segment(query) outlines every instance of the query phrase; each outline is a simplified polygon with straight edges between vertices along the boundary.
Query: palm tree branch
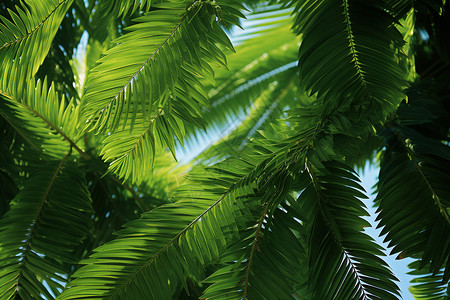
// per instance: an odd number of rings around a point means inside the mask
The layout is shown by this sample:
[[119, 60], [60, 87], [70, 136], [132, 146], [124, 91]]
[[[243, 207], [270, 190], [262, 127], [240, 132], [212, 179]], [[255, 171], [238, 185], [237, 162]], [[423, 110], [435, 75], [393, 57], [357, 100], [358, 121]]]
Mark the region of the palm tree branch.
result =
[[58, 8], [66, 2], [71, 0], [64, 0], [60, 2], [48, 13], [48, 14], [45, 18], [38, 23], [33, 29], [25, 35], [20, 38], [6, 43], [1, 46], [0, 49], [1, 51], [4, 47], [5, 48], [9, 47], [17, 43], [19, 43], [26, 39], [33, 34], [41, 27], [45, 24], [45, 23]]
[[196, 223], [206, 214], [218, 204], [231, 192], [232, 188], [231, 188], [223, 195], [211, 205], [192, 221], [179, 232], [162, 247], [146, 262], [130, 276], [126, 282], [122, 284], [120, 288], [116, 289], [114, 293], [109, 297], [113, 299], [116, 294], [124, 288], [131, 283], [134, 278], [141, 273], [159, 257], [163, 253], [168, 249], [168, 247], [176, 243], [180, 236], [181, 236], [190, 228]]
[[44, 116], [31, 107], [20, 102], [12, 96], [7, 93], [0, 91], [0, 94], [8, 98], [17, 102], [17, 104], [23, 107], [46, 123], [50, 128], [58, 133], [63, 139], [69, 143], [71, 148], [73, 147], [83, 158], [88, 159], [89, 159], [89, 157], [76, 143], [54, 124]]
[[416, 170], [429, 190], [436, 205], [439, 209], [439, 211], [450, 225], [450, 217], [445, 206], [442, 203], [439, 196], [437, 194], [426, 176], [422, 171], [420, 166], [416, 159], [416, 155], [408, 141], [403, 138], [398, 130], [395, 130], [395, 133], [398, 139], [401, 143], [404, 148], [407, 152], [409, 158], [412, 162]]
[[356, 46], [353, 35], [352, 28], [349, 11], [349, 5], [348, 0], [344, 0], [343, 3], [345, 21], [347, 34], [346, 36], [348, 40], [350, 48], [350, 52], [352, 57], [352, 61], [354, 61], [354, 65], [357, 71], [357, 74], [359, 79], [364, 87], [368, 86], [361, 68], [361, 64], [358, 58], [358, 55], [356, 50]]
[[[30, 226], [29, 234], [27, 234], [27, 238], [23, 241], [24, 245], [23, 246], [24, 248], [23, 253], [27, 253], [31, 251], [31, 243], [34, 236], [34, 233], [36, 229], [36, 222], [41, 218], [43, 209], [54, 186], [57, 178], [61, 171], [65, 163], [72, 153], [72, 147], [70, 147], [69, 151], [62, 159], [55, 170], [49, 182], [41, 199], [40, 204], [33, 219], [33, 223]], [[17, 287], [19, 284], [21, 276], [28, 276], [23, 274], [23, 269], [26, 262], [27, 257], [25, 255], [24, 260], [20, 261], [19, 271], [14, 278], [10, 280], [16, 280], [14, 284]], [[6, 289], [4, 293], [9, 292]]]
[[173, 37], [176, 32], [180, 27], [188, 15], [184, 14], [180, 21], [172, 31], [166, 38], [157, 48], [151, 55], [139, 68], [131, 77], [128, 82], [124, 85], [122, 89], [118, 91], [114, 97], [101, 109], [98, 111], [101, 113], [117, 99], [121, 93], [123, 93], [127, 87], [129, 85], [135, 80], [137, 76], [143, 69], [153, 58], [166, 43]]
[[363, 299], [370, 299], [366, 290], [365, 286], [360, 278], [360, 274], [357, 268], [354, 264], [352, 259], [349, 256], [346, 249], [343, 247], [342, 243], [341, 233], [337, 231], [338, 229], [337, 225], [333, 227], [330, 221], [330, 217], [325, 214], [323, 205], [325, 195], [321, 192], [320, 185], [318, 181], [315, 173], [309, 161], [306, 159], [306, 168], [311, 179], [315, 190], [318, 201], [317, 201], [319, 208], [320, 212], [332, 235], [335, 242], [339, 247], [344, 256], [344, 260], [349, 264], [358, 284], [362, 292]]

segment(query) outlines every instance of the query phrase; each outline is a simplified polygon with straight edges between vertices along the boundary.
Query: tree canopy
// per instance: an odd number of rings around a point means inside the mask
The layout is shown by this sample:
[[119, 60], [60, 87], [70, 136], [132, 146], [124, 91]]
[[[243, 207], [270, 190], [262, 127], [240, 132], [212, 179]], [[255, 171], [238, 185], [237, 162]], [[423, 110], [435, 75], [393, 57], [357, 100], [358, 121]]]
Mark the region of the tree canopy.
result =
[[[398, 281], [384, 259], [385, 250], [366, 233], [367, 193], [361, 186], [358, 171], [368, 162], [380, 166], [375, 204], [382, 235], [397, 258], [412, 258], [410, 291], [416, 299], [450, 299], [450, 2], [445, 0], [286, 0], [275, 1], [237, 0], [5, 0], [0, 3], [0, 299], [132, 299], [401, 299]], [[189, 161], [177, 162], [180, 152], [193, 150], [205, 147]]]

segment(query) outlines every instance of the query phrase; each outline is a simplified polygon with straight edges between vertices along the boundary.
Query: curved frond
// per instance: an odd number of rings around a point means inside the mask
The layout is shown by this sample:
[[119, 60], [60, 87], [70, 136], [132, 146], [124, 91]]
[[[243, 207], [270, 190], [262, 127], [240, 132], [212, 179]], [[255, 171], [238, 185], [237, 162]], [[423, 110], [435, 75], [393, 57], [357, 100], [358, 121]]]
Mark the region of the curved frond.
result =
[[386, 150], [382, 152], [381, 165], [376, 202], [378, 206], [380, 226], [385, 226], [381, 233], [387, 233], [385, 240], [390, 241], [393, 253], [399, 253], [399, 257], [421, 258], [420, 268], [428, 265], [430, 273], [438, 273], [442, 268], [445, 270], [443, 280], [448, 281], [450, 277], [450, 268], [448, 264], [450, 256], [450, 192], [448, 188], [450, 161], [450, 147], [441, 141], [446, 139], [448, 135], [448, 117], [445, 108], [445, 100], [435, 96], [432, 88], [428, 91], [423, 89], [418, 91], [418, 84], [409, 91], [409, 102], [401, 104], [397, 112], [397, 118], [390, 128], [386, 129], [383, 133], [385, 140]]
[[[87, 84], [87, 89], [83, 98], [82, 119], [92, 123], [95, 128], [100, 131], [113, 131], [118, 128], [118, 118], [130, 119], [131, 125], [136, 118], [136, 114], [140, 111], [144, 120], [149, 120], [168, 98], [165, 94], [170, 94], [173, 98], [177, 98], [176, 84], [187, 95], [192, 98], [184, 104], [191, 114], [197, 115], [195, 107], [199, 104], [207, 104], [196, 93], [186, 87], [193, 79], [179, 76], [183, 69], [191, 78], [197, 78], [200, 74], [205, 76], [212, 71], [207, 60], [212, 59], [219, 64], [225, 64], [224, 55], [215, 45], [216, 42], [232, 48], [226, 36], [216, 23], [209, 24], [210, 15], [206, 11], [205, 5], [195, 2], [186, 8], [186, 3], [172, 2], [157, 5], [158, 9], [136, 19], [137, 24], [126, 28], [129, 32], [112, 42], [117, 45], [109, 50], [90, 74]], [[177, 108], [176, 103], [171, 104]], [[123, 125], [127, 124], [126, 120]]]
[[327, 168], [316, 172], [307, 162], [307, 170], [311, 178], [311, 185], [300, 194], [299, 201], [310, 202], [304, 204], [308, 209], [312, 222], [309, 240], [309, 283], [313, 293], [313, 299], [398, 299], [399, 289], [395, 282], [397, 280], [390, 270], [388, 266], [380, 257], [384, 256], [381, 246], [377, 245], [373, 239], [363, 232], [363, 228], [371, 225], [360, 217], [367, 215], [364, 204], [357, 198], [366, 198], [363, 188], [359, 184], [353, 170], [343, 164], [335, 162], [328, 162], [323, 164]]
[[51, 45], [53, 39], [65, 15], [73, 0], [27, 0], [22, 3], [22, 8], [16, 7], [17, 12], [9, 10], [11, 20], [1, 16], [0, 31], [0, 65], [2, 70], [6, 70], [10, 69], [12, 65], [20, 70], [19, 74], [30, 78], [35, 75], [46, 56]]
[[[195, 158], [197, 162], [206, 162], [209, 164], [213, 161], [220, 160], [225, 157], [229, 156], [236, 157], [240, 157], [242, 152], [246, 151], [245, 146], [249, 140], [256, 135], [259, 130], [265, 130], [278, 118], [283, 114], [283, 108], [292, 104], [294, 98], [297, 90], [295, 84], [297, 80], [295, 76], [297, 73], [296, 66], [286, 70], [281, 74], [270, 78], [276, 82], [268, 86], [266, 90], [261, 91], [259, 95], [255, 97], [254, 101], [245, 118], [239, 125], [228, 134], [216, 143], [210, 146], [202, 153]], [[235, 98], [241, 98], [237, 94]]]
[[204, 119], [209, 126], [222, 127], [234, 121], [244, 114], [248, 108], [252, 106], [253, 101], [262, 93], [270, 89], [270, 84], [281, 81], [277, 75], [295, 67], [298, 48], [297, 40], [290, 30], [289, 21], [289, 11], [283, 11], [277, 14], [275, 10], [280, 6], [270, 6], [254, 14], [250, 14], [248, 18], [250, 23], [255, 22], [255, 25], [245, 27], [245, 34], [247, 30], [253, 33], [245, 36], [245, 41], [236, 48], [237, 53], [228, 55], [228, 70], [220, 69], [216, 71], [215, 80], [217, 85], [210, 89], [209, 94], [211, 106], [203, 108]]
[[[448, 187], [449, 178], [448, 171], [450, 164], [450, 151], [447, 147], [434, 140], [427, 138], [411, 130], [399, 130], [398, 128], [386, 133], [388, 140], [388, 147], [384, 153], [381, 161], [380, 180], [378, 186], [378, 195], [376, 201], [378, 206], [380, 226], [386, 226], [381, 233], [387, 233], [386, 238], [393, 247], [392, 253], [400, 253], [400, 257], [421, 255], [422, 260], [422, 266], [431, 263], [432, 272], [438, 272], [450, 255], [450, 215], [448, 210], [450, 197]], [[450, 270], [446, 268], [446, 281], [450, 275]]]
[[83, 156], [83, 152], [75, 143], [80, 135], [77, 129], [78, 117], [78, 109], [72, 100], [67, 106], [64, 97], [60, 98], [53, 86], [48, 90], [46, 80], [42, 83], [39, 81], [30, 80], [24, 88], [22, 83], [17, 88], [0, 85], [0, 113], [14, 128], [30, 146], [36, 150], [39, 149], [44, 153], [54, 157], [63, 157], [68, 151], [71, 146], [79, 152]]
[[90, 74], [87, 89], [82, 101], [82, 118], [99, 131], [112, 133], [104, 142], [105, 146], [102, 152], [105, 160], [111, 163], [111, 170], [123, 178], [136, 182], [146, 172], [150, 172], [150, 168], [137, 167], [146, 160], [146, 166], [151, 166], [156, 143], [168, 148], [174, 153], [175, 137], [180, 141], [184, 140], [185, 124], [202, 126], [201, 107], [207, 104], [207, 96], [199, 79], [201, 76], [212, 77], [213, 71], [209, 62], [225, 65], [225, 57], [216, 44], [231, 48], [231, 44], [222, 29], [214, 22], [210, 22], [219, 9], [226, 11], [226, 5], [214, 9], [212, 14], [208, 12], [211, 7], [207, 3], [195, 1], [186, 7], [186, 3], [170, 2], [158, 5], [158, 9], [136, 19], [138, 23], [128, 28], [130, 32], [115, 40], [116, 46], [109, 50]]
[[299, 283], [305, 283], [307, 271], [306, 266], [306, 251], [297, 236], [305, 233], [303, 227], [295, 218], [296, 216], [287, 204], [284, 207], [276, 210], [271, 218], [264, 209], [263, 217], [256, 227], [250, 228], [244, 233], [239, 242], [231, 246], [223, 256], [224, 267], [218, 270], [206, 279], [203, 283], [212, 283], [205, 291], [202, 297], [208, 299], [295, 299], [299, 292], [301, 299], [306, 299], [307, 291], [299, 291]]
[[[252, 187], [230, 188], [234, 182], [244, 175], [248, 164], [241, 162], [240, 166], [243, 170], [228, 165], [227, 172], [221, 172], [219, 168], [211, 173], [202, 174], [192, 183], [196, 186], [188, 186], [177, 196], [180, 200], [175, 203], [162, 206], [142, 215], [140, 219], [128, 223], [123, 230], [118, 232], [118, 238], [98, 248], [90, 258], [84, 261], [85, 265], [75, 273], [68, 288], [58, 299], [100, 298], [105, 299], [171, 299], [177, 287], [184, 284], [188, 277], [202, 279], [203, 266], [217, 259], [227, 244], [238, 237], [238, 228], [245, 228], [247, 220], [254, 217], [249, 209], [258, 201], [251, 198]], [[202, 187], [204, 182], [208, 182], [207, 186]]]
[[323, 97], [323, 102], [330, 110], [348, 100], [355, 104], [363, 105], [372, 102], [378, 104], [383, 116], [388, 112], [392, 112], [404, 97], [402, 90], [405, 86], [406, 71], [401, 68], [398, 62], [403, 53], [396, 53], [396, 49], [401, 47], [404, 43], [403, 38], [395, 26], [395, 19], [379, 5], [377, 1], [354, 1], [350, 0], [334, 1], [297, 1], [296, 16], [294, 28], [303, 37], [299, 52], [299, 62], [301, 82], [311, 94], [318, 93], [318, 97]]
[[68, 271], [64, 264], [73, 264], [77, 262], [73, 252], [75, 248], [88, 233], [91, 225], [91, 210], [90, 198], [83, 175], [74, 164], [68, 162], [70, 153], [59, 162], [53, 162], [41, 167], [39, 171], [32, 176], [12, 202], [11, 209], [0, 219], [0, 258], [2, 265], [0, 272], [0, 299], [9, 299], [15, 295], [19, 296], [23, 299], [38, 299], [43, 295], [48, 299], [53, 299], [46, 285], [54, 292], [62, 289], [65, 281], [64, 275]]

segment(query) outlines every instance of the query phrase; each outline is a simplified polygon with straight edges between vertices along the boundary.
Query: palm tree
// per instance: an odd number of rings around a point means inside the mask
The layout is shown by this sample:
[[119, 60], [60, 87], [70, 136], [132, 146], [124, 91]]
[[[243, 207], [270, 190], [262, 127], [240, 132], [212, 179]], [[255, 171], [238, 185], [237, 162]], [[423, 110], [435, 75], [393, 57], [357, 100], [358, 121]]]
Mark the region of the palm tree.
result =
[[[0, 299], [383, 299], [401, 298], [397, 280], [384, 260], [384, 249], [365, 233], [367, 209], [361, 199], [368, 198], [355, 171], [376, 158], [380, 167], [376, 201], [379, 224], [392, 253], [415, 259], [410, 266], [414, 278], [410, 290], [417, 299], [448, 299], [450, 271], [450, 134], [450, 39], [450, 2], [443, 0], [393, 0], [363, 1], [299, 0], [287, 1], [181, 0], [177, 1], [3, 0], [0, 27], [0, 124], [2, 129], [0, 171]], [[189, 162], [177, 163], [176, 158], [181, 148], [192, 151], [213, 135], [219, 136]], [[243, 26], [243, 34], [232, 33], [234, 46], [228, 35]], [[74, 49], [87, 42], [83, 55]]]

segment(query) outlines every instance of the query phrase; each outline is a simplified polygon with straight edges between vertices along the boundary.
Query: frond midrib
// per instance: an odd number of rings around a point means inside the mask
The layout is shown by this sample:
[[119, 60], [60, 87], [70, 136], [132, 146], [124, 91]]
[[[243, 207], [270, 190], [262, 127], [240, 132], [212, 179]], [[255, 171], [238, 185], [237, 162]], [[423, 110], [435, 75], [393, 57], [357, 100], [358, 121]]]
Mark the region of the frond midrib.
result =
[[109, 106], [111, 106], [114, 101], [120, 96], [120, 94], [124, 92], [127, 87], [128, 86], [135, 80], [137, 76], [159, 51], [175, 34], [185, 20], [188, 14], [184, 14], [180, 21], [166, 38], [157, 48], [147, 59], [131, 77], [125, 85], [113, 96], [109, 102], [105, 104], [102, 108], [98, 110], [98, 114], [102, 114]]
[[83, 158], [88, 159], [89, 159], [89, 157], [81, 148], [77, 146], [75, 142], [70, 138], [61, 130], [54, 124], [38, 112], [32, 108], [25, 104], [20, 102], [12, 96], [0, 90], [0, 95], [2, 95], [11, 99], [14, 101], [19, 105], [23, 107], [39, 118], [46, 123], [49, 127], [57, 132], [63, 139], [64, 140], [68, 142], [71, 148], [73, 147]]
[[355, 66], [357, 75], [362, 85], [366, 88], [367, 86], [367, 82], [365, 79], [358, 56], [356, 48], [356, 44], [354, 40], [353, 34], [350, 17], [348, 0], [343, 0], [344, 15], [347, 34], [347, 39], [349, 43], [350, 51], [351, 56]]
[[170, 246], [175, 243], [178, 239], [183, 234], [196, 223], [206, 214], [224, 199], [234, 190], [234, 186], [232, 186], [217, 200], [205, 210], [190, 223], [178, 233], [162, 247], [158, 251], [137, 270], [129, 277], [129, 279], [118, 288], [117, 288], [113, 294], [108, 297], [108, 299], [112, 299], [123, 289], [131, 283], [133, 279], [141, 273], [146, 268], [166, 250]]
[[[30, 224], [31, 228], [28, 234], [28, 238], [23, 243], [26, 244], [25, 248], [22, 253], [28, 253], [31, 249], [31, 243], [36, 226], [36, 221], [40, 218], [43, 208], [52, 189], [55, 183], [56, 179], [64, 165], [64, 164], [70, 156], [72, 152], [72, 146], [67, 153], [63, 158], [56, 169], [46, 189], [41, 201], [38, 209], [31, 225]], [[23, 268], [26, 263], [26, 257], [24, 257], [24, 260], [20, 262], [19, 272], [15, 278], [21, 277], [21, 275]], [[15, 286], [19, 285], [20, 278], [16, 281]]]
[[63, 0], [57, 4], [49, 13], [46, 17], [35, 26], [35, 28], [23, 36], [18, 39], [16, 39], [13, 41], [8, 42], [4, 44], [4, 45], [0, 47], [0, 50], [11, 46], [17, 43], [19, 43], [26, 39], [33, 34], [41, 27], [44, 25], [44, 24], [58, 8], [66, 2], [71, 0]]
[[348, 256], [347, 251], [343, 246], [341, 241], [332, 228], [332, 227], [324, 213], [321, 207], [323, 202], [319, 200], [325, 198], [325, 197], [321, 191], [319, 183], [310, 163], [307, 160], [306, 167], [309, 174], [318, 198], [318, 203], [320, 212], [330, 232], [332, 237], [335, 242], [339, 247], [344, 255], [344, 259], [350, 267], [357, 281], [358, 285], [361, 289], [363, 299], [371, 300], [367, 292], [362, 280], [361, 279], [357, 268], [354, 264], [350, 257]]
[[244, 285], [244, 290], [243, 299], [247, 299], [248, 287], [250, 272], [255, 252], [257, 243], [258, 243], [258, 239], [261, 233], [262, 226], [269, 209], [269, 203], [266, 203], [266, 207], [264, 210], [256, 229], [255, 236], [253, 239], [253, 242], [250, 254], [248, 261], [248, 264], [246, 270]]

